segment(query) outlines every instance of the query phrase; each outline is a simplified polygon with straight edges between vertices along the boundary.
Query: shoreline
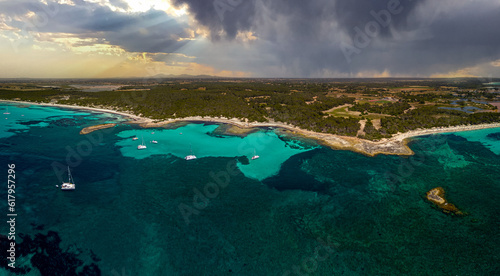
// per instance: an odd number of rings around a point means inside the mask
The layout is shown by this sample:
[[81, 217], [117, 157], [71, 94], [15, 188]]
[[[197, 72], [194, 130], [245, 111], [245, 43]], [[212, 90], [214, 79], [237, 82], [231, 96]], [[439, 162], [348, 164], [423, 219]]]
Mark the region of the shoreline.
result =
[[266, 127], [276, 128], [276, 131], [282, 134], [307, 138], [315, 140], [322, 145], [335, 149], [345, 150], [349, 150], [370, 156], [374, 156], [379, 154], [394, 155], [413, 155], [414, 153], [407, 145], [409, 138], [441, 133], [468, 131], [500, 127], [500, 123], [472, 125], [464, 125], [449, 127], [436, 127], [429, 129], [419, 129], [393, 135], [391, 138], [384, 138], [379, 141], [371, 141], [356, 137], [343, 136], [332, 134], [316, 132], [299, 128], [295, 126], [280, 122], [267, 122], [263, 123], [253, 122], [254, 123], [244, 122], [235, 118], [231, 119], [222, 117], [207, 117], [197, 116], [159, 121], [125, 112], [115, 110], [107, 108], [98, 108], [81, 106], [46, 103], [37, 103], [22, 101], [0, 100], [2, 102], [58, 107], [63, 108], [87, 110], [115, 114], [133, 119], [125, 123], [136, 124], [143, 128], [147, 128], [162, 127], [169, 124], [181, 122], [204, 122], [228, 124], [243, 129]]

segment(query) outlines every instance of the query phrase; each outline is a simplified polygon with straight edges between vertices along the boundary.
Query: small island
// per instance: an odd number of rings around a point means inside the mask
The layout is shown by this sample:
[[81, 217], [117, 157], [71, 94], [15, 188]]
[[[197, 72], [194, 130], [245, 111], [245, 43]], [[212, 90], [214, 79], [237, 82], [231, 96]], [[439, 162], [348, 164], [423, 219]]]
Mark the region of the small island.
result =
[[441, 187], [437, 187], [427, 192], [426, 196], [427, 200], [428, 200], [436, 205], [445, 213], [448, 214], [452, 214], [460, 216], [464, 216], [465, 214], [461, 211], [453, 204], [449, 203], [445, 198], [444, 196], [445, 192], [443, 188]]
[[88, 127], [84, 128], [80, 131], [80, 134], [85, 135], [97, 130], [111, 128], [116, 126], [116, 124], [112, 123], [108, 123], [110, 124], [101, 124]]

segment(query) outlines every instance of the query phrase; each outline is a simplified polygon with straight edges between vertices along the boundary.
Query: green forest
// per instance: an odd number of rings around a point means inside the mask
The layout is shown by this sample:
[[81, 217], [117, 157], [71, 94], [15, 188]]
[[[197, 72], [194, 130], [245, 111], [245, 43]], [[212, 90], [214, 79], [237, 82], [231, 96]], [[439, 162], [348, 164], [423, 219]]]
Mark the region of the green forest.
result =
[[[500, 112], [483, 112], [469, 113], [461, 111], [438, 108], [456, 99], [464, 102], [462, 106], [475, 100], [494, 100], [498, 93], [488, 93], [483, 90], [473, 93], [467, 87], [474, 85], [465, 81], [462, 86], [450, 91], [441, 89], [442, 83], [429, 82], [426, 89], [432, 91], [398, 91], [398, 87], [408, 87], [415, 84], [411, 82], [398, 83], [384, 82], [329, 82], [309, 80], [259, 80], [233, 81], [177, 80], [157, 85], [137, 84], [122, 87], [115, 91], [93, 92], [84, 92], [73, 89], [44, 89], [29, 91], [21, 91], [5, 89], [0, 90], [0, 99], [27, 101], [42, 103], [53, 103], [106, 108], [124, 111], [158, 120], [196, 116], [236, 118], [253, 122], [281, 122], [291, 124], [312, 131], [350, 136], [356, 136], [360, 126], [359, 120], [366, 120], [364, 139], [376, 140], [396, 133], [422, 128], [441, 127], [468, 124], [476, 124], [500, 122]], [[349, 106], [348, 111], [360, 111], [359, 116], [337, 116], [325, 112], [343, 105]], [[381, 114], [379, 127], [375, 128], [370, 117], [365, 114]], [[390, 96], [393, 102], [371, 102]], [[495, 108], [483, 103], [488, 108]]]

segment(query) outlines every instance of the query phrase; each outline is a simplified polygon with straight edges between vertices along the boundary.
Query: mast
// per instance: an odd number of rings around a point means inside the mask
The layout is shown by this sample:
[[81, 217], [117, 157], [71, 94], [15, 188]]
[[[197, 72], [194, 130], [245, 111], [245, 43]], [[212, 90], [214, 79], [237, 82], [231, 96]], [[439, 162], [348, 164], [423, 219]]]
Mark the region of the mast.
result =
[[74, 184], [72, 179], [69, 166], [68, 167], [68, 181], [70, 184]]

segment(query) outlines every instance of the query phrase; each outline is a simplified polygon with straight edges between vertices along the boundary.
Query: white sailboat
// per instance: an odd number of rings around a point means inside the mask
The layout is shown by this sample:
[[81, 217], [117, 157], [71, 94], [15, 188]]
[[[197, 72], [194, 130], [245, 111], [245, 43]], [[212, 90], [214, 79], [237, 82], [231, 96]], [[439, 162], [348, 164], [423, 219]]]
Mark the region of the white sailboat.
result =
[[75, 184], [72, 178], [69, 167], [68, 165], [68, 182], [62, 183], [61, 190], [75, 190]]
[[260, 158], [260, 156], [256, 154], [255, 148], [254, 150], [254, 154], [251, 159], [254, 160]]
[[137, 149], [139, 150], [148, 148], [144, 145], [144, 140], [142, 136], [142, 141], [141, 145], [138, 145]]
[[190, 147], [190, 152], [191, 154], [186, 156], [185, 159], [186, 160], [193, 160], [198, 158], [193, 154], [191, 146]]
[[8, 111], [8, 107], [6, 107], [6, 111], [2, 114], [8, 115], [11, 113]]

